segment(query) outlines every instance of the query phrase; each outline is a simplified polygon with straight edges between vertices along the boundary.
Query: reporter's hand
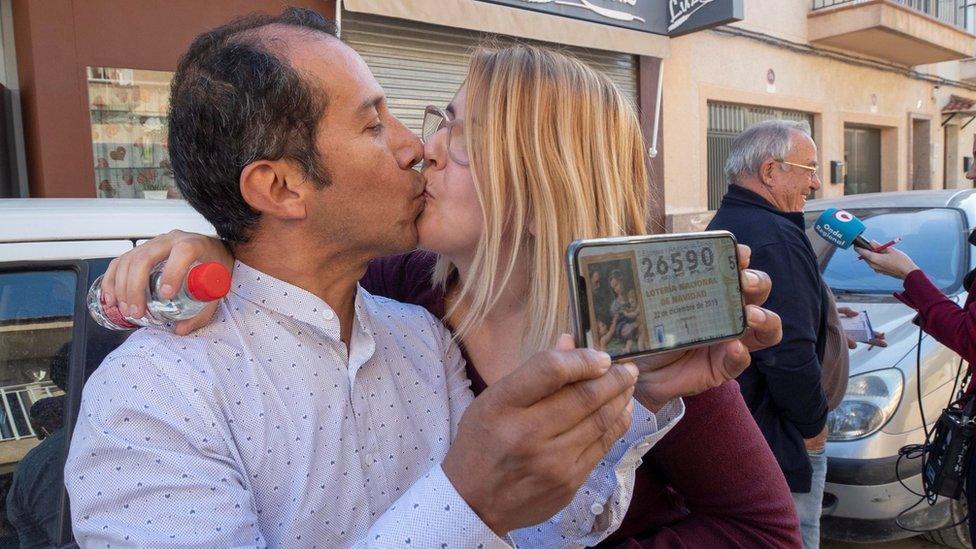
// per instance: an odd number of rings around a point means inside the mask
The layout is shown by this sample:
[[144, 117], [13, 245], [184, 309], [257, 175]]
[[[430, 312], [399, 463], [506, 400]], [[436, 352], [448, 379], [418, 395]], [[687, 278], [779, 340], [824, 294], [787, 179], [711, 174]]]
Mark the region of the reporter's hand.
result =
[[[163, 298], [173, 298], [181, 287], [193, 262], [217, 261], [225, 265], [231, 272], [233, 268], [234, 258], [220, 240], [197, 234], [176, 230], [154, 238], [113, 260], [108, 267], [102, 280], [101, 291], [105, 306], [110, 307], [117, 304], [124, 315], [133, 318], [142, 317], [146, 312], [146, 296], [150, 271], [157, 264], [163, 261], [167, 262], [162, 274], [160, 293]], [[199, 314], [193, 318], [175, 323], [176, 334], [184, 335], [209, 323], [218, 305], [216, 301], [211, 303]]]
[[750, 353], [778, 344], [782, 338], [782, 322], [777, 314], [761, 307], [768, 297], [772, 287], [771, 279], [765, 272], [747, 269], [752, 254], [749, 246], [739, 245], [739, 266], [748, 327], [745, 334], [740, 339], [687, 350], [634, 359], [641, 372], [635, 390], [635, 396], [642, 405], [653, 411], [657, 411], [673, 398], [698, 394], [739, 376], [751, 362]]
[[572, 337], [564, 334], [553, 349], [535, 355], [517, 369], [490, 386], [468, 407], [460, 421], [457, 435], [441, 467], [457, 491], [491, 529], [501, 535], [516, 529], [545, 521], [571, 502], [578, 489], [616, 441], [629, 430], [633, 412], [632, 395], [638, 369], [632, 365], [612, 365], [608, 354], [588, 349], [574, 349]]
[[[874, 271], [883, 274], [902, 280], [913, 271], [919, 268], [908, 255], [895, 248], [889, 248], [881, 253], [876, 253], [872, 251], [860, 248], [855, 248], [856, 251]], [[872, 246], [879, 247], [879, 243], [872, 241]]]

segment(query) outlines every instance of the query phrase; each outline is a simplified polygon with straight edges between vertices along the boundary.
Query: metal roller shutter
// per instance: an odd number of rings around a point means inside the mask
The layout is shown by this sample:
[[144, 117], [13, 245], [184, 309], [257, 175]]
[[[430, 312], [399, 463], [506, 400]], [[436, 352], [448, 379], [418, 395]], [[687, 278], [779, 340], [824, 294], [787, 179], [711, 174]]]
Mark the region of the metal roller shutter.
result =
[[724, 172], [724, 167], [729, 155], [732, 142], [744, 130], [757, 123], [772, 119], [784, 119], [806, 124], [808, 132], [813, 133], [814, 116], [808, 113], [757, 106], [712, 102], [708, 102], [707, 148], [708, 182], [708, 209], [717, 210], [728, 189], [729, 183]]
[[[464, 30], [344, 12], [342, 38], [363, 57], [386, 92], [391, 111], [412, 130], [419, 133], [424, 107], [429, 104], [443, 106], [448, 104], [464, 79], [470, 54], [485, 35]], [[636, 105], [638, 88], [636, 59], [633, 55], [563, 46], [556, 47], [573, 54], [607, 74]]]

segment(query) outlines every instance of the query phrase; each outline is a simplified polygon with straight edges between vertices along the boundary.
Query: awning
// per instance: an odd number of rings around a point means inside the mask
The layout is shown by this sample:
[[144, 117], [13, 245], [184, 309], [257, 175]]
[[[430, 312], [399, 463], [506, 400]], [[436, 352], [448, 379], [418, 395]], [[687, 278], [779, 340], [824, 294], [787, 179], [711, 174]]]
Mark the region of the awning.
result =
[[970, 99], [952, 94], [946, 106], [942, 107], [942, 112], [944, 119], [941, 126], [944, 127], [957, 116], [970, 118], [962, 128], [968, 126], [976, 117], [976, 100]]
[[667, 57], [669, 53], [669, 41], [667, 37], [626, 29], [500, 5], [470, 0], [405, 1], [401, 0], [342, 0], [341, 5], [348, 11], [370, 14], [494, 34], [500, 34], [554, 43], [661, 58]]

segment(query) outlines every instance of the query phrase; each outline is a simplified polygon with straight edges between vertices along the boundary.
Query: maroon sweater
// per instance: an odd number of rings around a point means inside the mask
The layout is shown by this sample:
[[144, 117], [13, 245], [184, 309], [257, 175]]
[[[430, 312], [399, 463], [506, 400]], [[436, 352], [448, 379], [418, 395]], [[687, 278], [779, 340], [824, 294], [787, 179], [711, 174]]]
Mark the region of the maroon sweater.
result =
[[[801, 547], [798, 522], [792, 498], [782, 472], [744, 402], [737, 384], [733, 381], [699, 395], [685, 398], [686, 413], [676, 426], [649, 451], [637, 473], [633, 499], [620, 529], [604, 542], [601, 547], [665, 548], [686, 547]], [[443, 318], [445, 311], [444, 293], [429, 284], [435, 256], [422, 251], [373, 261], [361, 283], [368, 292], [424, 307], [438, 318]], [[468, 374], [476, 395], [487, 387], [465, 353]]]
[[[976, 360], [976, 306], [974, 302], [976, 286], [970, 288], [965, 305], [961, 307], [942, 293], [921, 270], [915, 270], [907, 275], [904, 281], [904, 291], [893, 295], [901, 301], [918, 312], [916, 323], [927, 333], [958, 354], [972, 366]], [[965, 392], [970, 395], [976, 387], [976, 376], [972, 376]]]

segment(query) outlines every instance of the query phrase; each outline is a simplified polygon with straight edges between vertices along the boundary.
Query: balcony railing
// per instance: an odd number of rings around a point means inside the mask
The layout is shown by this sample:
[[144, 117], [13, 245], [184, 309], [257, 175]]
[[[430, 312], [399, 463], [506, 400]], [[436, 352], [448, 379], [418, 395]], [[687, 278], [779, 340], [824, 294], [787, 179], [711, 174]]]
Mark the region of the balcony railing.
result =
[[58, 387], [49, 382], [33, 383], [0, 387], [0, 442], [11, 440], [19, 440], [23, 438], [37, 436], [30, 424], [28, 411], [33, 403], [43, 398], [65, 394]]
[[[972, 32], [971, 27], [974, 21], [974, 8], [976, 8], [976, 0], [890, 0], [932, 17], [947, 24]], [[813, 11], [842, 5], [864, 3], [869, 0], [813, 0]]]

